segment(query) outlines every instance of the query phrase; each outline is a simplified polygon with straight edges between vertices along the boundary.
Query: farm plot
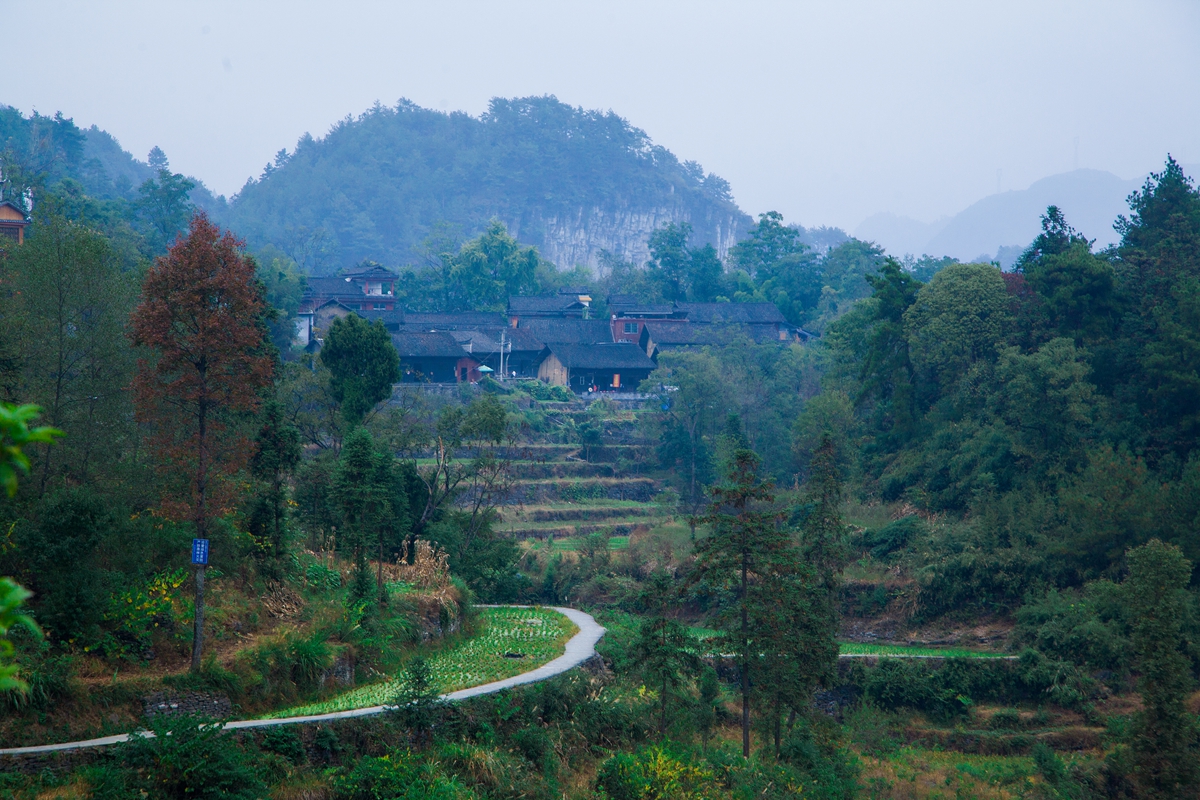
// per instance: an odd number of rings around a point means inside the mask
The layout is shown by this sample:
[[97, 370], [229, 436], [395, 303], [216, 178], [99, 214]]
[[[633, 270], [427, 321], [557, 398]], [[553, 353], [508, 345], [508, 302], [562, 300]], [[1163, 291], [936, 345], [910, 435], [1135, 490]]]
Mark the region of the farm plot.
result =
[[[481, 630], [475, 635], [427, 657], [439, 693], [446, 693], [511, 677], [534, 669], [563, 654], [565, 643], [579, 630], [566, 617], [553, 610], [503, 607], [480, 609]], [[273, 718], [318, 714], [376, 706], [392, 702], [401, 685], [399, 677], [359, 687], [324, 701], [278, 711], [267, 716]]]
[[909, 645], [886, 645], [840, 642], [839, 647], [839, 655], [844, 656], [905, 657], [912, 658], [978, 658], [982, 659], [1011, 658], [1010, 654], [974, 650], [958, 647], [933, 647]]

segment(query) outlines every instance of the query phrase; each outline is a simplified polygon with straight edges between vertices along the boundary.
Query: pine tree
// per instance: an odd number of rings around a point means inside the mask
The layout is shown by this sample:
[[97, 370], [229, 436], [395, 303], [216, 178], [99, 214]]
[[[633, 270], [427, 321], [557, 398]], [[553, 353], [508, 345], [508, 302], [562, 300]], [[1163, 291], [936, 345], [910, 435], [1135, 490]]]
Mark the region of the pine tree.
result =
[[734, 455], [724, 482], [712, 489], [707, 513], [697, 521], [710, 527], [709, 533], [696, 543], [696, 568], [688, 581], [702, 586], [722, 601], [716, 620], [722, 634], [712, 643], [723, 651], [734, 653], [739, 665], [742, 702], [743, 755], [748, 758], [750, 753], [750, 715], [753, 681], [761, 661], [762, 647], [767, 635], [762, 626], [769, 616], [764, 609], [776, 600], [763, 590], [772, 575], [784, 566], [797, 560], [797, 555], [774, 507], [773, 483], [762, 481], [758, 473], [760, 458], [750, 450], [739, 450]]

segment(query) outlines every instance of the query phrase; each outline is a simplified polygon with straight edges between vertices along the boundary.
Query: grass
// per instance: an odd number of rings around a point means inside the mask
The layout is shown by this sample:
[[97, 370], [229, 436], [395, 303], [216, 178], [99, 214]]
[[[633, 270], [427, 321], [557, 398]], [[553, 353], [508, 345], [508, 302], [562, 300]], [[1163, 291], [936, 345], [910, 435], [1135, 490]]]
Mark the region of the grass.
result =
[[[579, 629], [565, 617], [552, 609], [488, 608], [479, 610], [481, 631], [427, 657], [438, 692], [446, 693], [511, 677], [536, 668], [561, 655], [565, 644]], [[370, 707], [391, 702], [400, 687], [400, 678], [394, 678], [356, 688], [324, 701], [286, 709], [270, 714], [270, 718], [319, 714]], [[506, 658], [505, 653], [521, 653], [521, 658]]]
[[955, 657], [978, 658], [1004, 658], [1009, 656], [1003, 653], [987, 652], [955, 647], [932, 647], [901, 645], [884, 645], [841, 642], [840, 647], [840, 655], [896, 657]]
[[[839, 642], [840, 655], [845, 656], [908, 657], [926, 657], [1005, 658], [1007, 654], [980, 651], [954, 647], [930, 647], [910, 645], [870, 644]], [[715, 630], [691, 625], [688, 630], [696, 637], [702, 640], [717, 636], [719, 632]]]

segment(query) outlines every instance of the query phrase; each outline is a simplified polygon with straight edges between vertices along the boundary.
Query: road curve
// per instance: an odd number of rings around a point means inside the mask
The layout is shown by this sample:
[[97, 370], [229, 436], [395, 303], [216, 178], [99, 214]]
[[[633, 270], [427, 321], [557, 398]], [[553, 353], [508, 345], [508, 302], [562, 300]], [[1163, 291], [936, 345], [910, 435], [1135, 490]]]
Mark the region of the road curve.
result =
[[[595, 646], [606, 631], [590, 615], [574, 609], [562, 607], [547, 607], [564, 615], [580, 629], [566, 644], [563, 655], [531, 671], [509, 678], [441, 695], [442, 700], [453, 702], [497, 692], [517, 686], [541, 681], [568, 671], [595, 655]], [[230, 730], [270, 727], [293, 724], [314, 723], [377, 715], [393, 707], [383, 705], [323, 714], [271, 719], [257, 719], [233, 721], [224, 724], [223, 729]], [[12, 748], [0, 748], [0, 756], [27, 755], [101, 747], [126, 742], [133, 734], [120, 734], [111, 736], [72, 742]], [[504, 606], [515, 608], [526, 608], [530, 606]], [[144, 735], [154, 736], [145, 731]]]

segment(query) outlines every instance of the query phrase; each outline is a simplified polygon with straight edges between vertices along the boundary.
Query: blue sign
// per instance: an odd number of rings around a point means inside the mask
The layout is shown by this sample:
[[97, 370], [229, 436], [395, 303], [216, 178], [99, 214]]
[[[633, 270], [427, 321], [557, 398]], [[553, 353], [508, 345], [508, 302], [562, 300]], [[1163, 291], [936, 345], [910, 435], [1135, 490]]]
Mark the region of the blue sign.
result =
[[209, 552], [209, 539], [193, 539], [192, 550], [192, 563], [199, 565], [207, 565]]

